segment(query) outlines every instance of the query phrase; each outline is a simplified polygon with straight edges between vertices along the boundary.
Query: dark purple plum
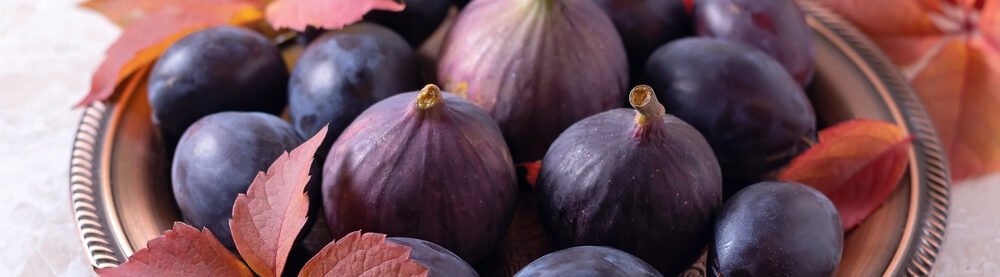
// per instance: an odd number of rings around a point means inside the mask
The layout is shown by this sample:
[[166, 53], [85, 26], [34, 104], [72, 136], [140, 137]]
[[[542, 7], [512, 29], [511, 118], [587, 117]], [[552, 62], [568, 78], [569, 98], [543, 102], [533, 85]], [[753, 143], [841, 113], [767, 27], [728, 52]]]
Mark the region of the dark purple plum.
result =
[[638, 256], [663, 273], [672, 276], [686, 269], [698, 258], [709, 239], [713, 214], [722, 203], [722, 180], [719, 166], [708, 143], [697, 130], [678, 118], [666, 114], [649, 86], [637, 86], [630, 94], [629, 100], [636, 110], [616, 109], [589, 117], [573, 125], [558, 137], [543, 159], [536, 189], [541, 220], [547, 231], [560, 246], [597, 245], [614, 247]]
[[452, 251], [470, 263], [475, 263], [488, 254], [505, 234], [513, 216], [517, 191], [515, 171], [511, 156], [497, 125], [482, 109], [459, 97], [442, 91], [434, 85], [428, 85], [420, 91], [401, 94], [385, 99], [366, 110], [344, 131], [331, 148], [324, 164], [322, 193], [327, 222], [334, 237], [340, 237], [352, 231], [361, 230], [430, 241]]
[[428, 277], [478, 277], [478, 274], [470, 265], [450, 251], [434, 243], [418, 239], [398, 237], [389, 237], [387, 241], [412, 248], [410, 254], [411, 259], [422, 265], [429, 270]]
[[408, 41], [412, 47], [418, 47], [429, 37], [430, 37], [445, 19], [454, 0], [405, 0], [405, 9], [398, 12], [374, 10], [364, 16], [364, 20], [381, 24], [397, 32]]
[[644, 80], [657, 91], [657, 95], [663, 102], [668, 112], [682, 119], [700, 131], [711, 144], [721, 166], [726, 183], [725, 194], [730, 195], [747, 185], [763, 180], [771, 172], [786, 163], [809, 146], [807, 142], [815, 138], [816, 120], [812, 106], [801, 88], [774, 59], [760, 51], [744, 45], [713, 38], [686, 38], [665, 45], [654, 53], [646, 66]]
[[256, 112], [222, 112], [203, 117], [191, 126], [182, 136], [177, 147], [172, 166], [173, 193], [185, 221], [198, 228], [207, 227], [227, 248], [235, 249], [232, 239], [228, 221], [231, 217], [233, 204], [238, 194], [245, 193], [258, 172], [267, 170], [271, 163], [285, 151], [290, 151], [303, 142], [288, 123], [273, 115]]
[[210, 114], [226, 111], [258, 111], [279, 115], [284, 109], [287, 97], [288, 70], [276, 45], [264, 36], [244, 28], [223, 26], [195, 32], [178, 41], [168, 48], [156, 63], [150, 74], [148, 84], [148, 97], [153, 110], [152, 120], [171, 136], [180, 136], [186, 128], [199, 119]]
[[623, 42], [628, 56], [631, 77], [637, 78], [641, 76], [641, 72], [649, 56], [659, 47], [670, 41], [684, 37], [692, 36], [694, 32], [693, 20], [687, 12], [683, 0], [594, 0], [608, 15], [612, 20]]
[[794, 0], [697, 0], [694, 8], [699, 35], [724, 39], [745, 44], [754, 47], [775, 58], [800, 85], [804, 87], [811, 81], [814, 70], [814, 51], [813, 32], [805, 21], [805, 16]]
[[642, 260], [623, 251], [609, 247], [593, 246], [578, 246], [548, 254], [532, 262], [515, 274], [514, 277], [552, 277], [575, 276], [612, 277], [640, 277], [644, 276], [657, 277], [663, 276], [651, 266]]
[[783, 182], [762, 182], [743, 189], [727, 201], [718, 216], [714, 232], [715, 240], [709, 249], [709, 269], [726, 277], [757, 276], [833, 276], [840, 262], [843, 248], [843, 234], [840, 218], [833, 203], [819, 191], [799, 183]]
[[317, 39], [307, 48], [295, 66], [288, 85], [289, 113], [296, 131], [303, 137], [310, 137], [328, 124], [328, 143], [332, 142], [358, 115], [374, 103], [393, 95], [414, 90], [419, 88], [418, 79], [419, 75], [415, 53], [411, 47], [400, 37], [387, 28], [371, 23], [361, 23], [336, 31], [331, 31]]

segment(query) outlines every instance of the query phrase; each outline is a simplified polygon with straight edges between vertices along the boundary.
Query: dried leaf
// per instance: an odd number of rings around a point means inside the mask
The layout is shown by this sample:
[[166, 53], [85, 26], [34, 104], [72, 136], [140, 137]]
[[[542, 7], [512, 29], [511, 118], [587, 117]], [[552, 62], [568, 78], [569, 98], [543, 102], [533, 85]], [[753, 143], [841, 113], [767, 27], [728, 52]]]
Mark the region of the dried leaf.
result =
[[116, 267], [98, 269], [97, 273], [102, 276], [247, 276], [252, 276], [250, 270], [222, 245], [208, 229], [198, 230], [184, 223], [176, 222], [172, 229], [165, 232], [163, 236], [149, 241], [146, 248], [139, 251], [132, 255], [127, 262]]
[[355, 231], [338, 240], [327, 245], [302, 268], [299, 276], [401, 276], [427, 276], [429, 270], [415, 261], [410, 260], [410, 248], [394, 243], [386, 242], [384, 234], [368, 233], [363, 234], [359, 231]]
[[261, 0], [171, 0], [167, 1], [163, 0], [90, 0], [80, 4], [80, 6], [99, 12], [114, 23], [121, 27], [127, 27], [152, 15], [165, 10], [182, 11], [201, 7], [204, 5], [220, 5], [243, 4], [253, 5], [258, 7], [262, 10], [267, 1]]
[[276, 0], [268, 6], [266, 11], [268, 21], [276, 28], [288, 28], [303, 32], [309, 26], [330, 29], [339, 29], [347, 25], [360, 21], [365, 14], [372, 10], [400, 11], [404, 9], [405, 5], [394, 0]]
[[912, 138], [896, 125], [885, 122], [859, 119], [841, 123], [819, 132], [819, 143], [797, 157], [781, 173], [778, 179], [803, 183], [819, 190], [829, 197], [838, 209], [845, 230], [852, 229], [885, 202], [898, 185], [907, 167]]
[[229, 222], [237, 249], [249, 266], [260, 276], [281, 276], [290, 251], [297, 237], [306, 223], [309, 204], [309, 200], [305, 192], [305, 188], [310, 178], [310, 169], [316, 152], [326, 135], [327, 130], [325, 126], [315, 136], [296, 148], [290, 153], [284, 153], [273, 162], [266, 173], [260, 172], [252, 182], [246, 194], [240, 194], [235, 201], [232, 214], [233, 218]]
[[94, 101], [103, 100], [111, 97], [119, 83], [139, 69], [152, 63], [174, 42], [193, 32], [212, 26], [225, 24], [242, 25], [261, 20], [262, 15], [259, 9], [252, 5], [239, 3], [223, 4], [202, 3], [197, 0], [183, 0], [175, 3], [186, 3], [183, 9], [161, 9], [139, 21], [133, 22], [111, 46], [106, 53], [105, 59], [94, 74], [91, 83], [91, 89], [87, 96], [77, 104], [78, 108]]
[[906, 0], [821, 0], [828, 6], [851, 21], [874, 40], [902, 70], [922, 99], [933, 120], [949, 157], [953, 179], [960, 180], [1000, 170], [1000, 145], [995, 138], [1000, 137], [1000, 1]]

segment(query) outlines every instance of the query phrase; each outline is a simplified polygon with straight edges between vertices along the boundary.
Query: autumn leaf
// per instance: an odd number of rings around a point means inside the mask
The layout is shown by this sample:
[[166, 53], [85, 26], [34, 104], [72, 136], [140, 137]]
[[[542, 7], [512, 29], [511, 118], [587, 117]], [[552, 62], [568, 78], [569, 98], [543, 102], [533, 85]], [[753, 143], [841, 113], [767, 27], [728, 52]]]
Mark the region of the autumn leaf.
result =
[[360, 21], [365, 14], [372, 10], [400, 11], [404, 9], [405, 5], [395, 0], [276, 0], [267, 6], [266, 12], [268, 21], [276, 28], [288, 28], [299, 31], [303, 31], [309, 26], [330, 29], [339, 29], [347, 25]]
[[233, 218], [229, 222], [237, 249], [249, 266], [260, 276], [281, 276], [290, 250], [306, 222], [309, 205], [309, 200], [305, 192], [305, 188], [310, 178], [309, 174], [315, 153], [326, 136], [327, 129], [325, 126], [312, 138], [296, 148], [290, 153], [284, 153], [275, 160], [266, 173], [260, 172], [252, 182], [246, 194], [240, 194], [235, 201], [232, 214]]
[[525, 168], [525, 180], [531, 187], [535, 187], [540, 169], [541, 165], [541, 161], [532, 162], [520, 164]]
[[824, 4], [851, 21], [871, 38], [897, 64], [916, 90], [931, 116], [949, 157], [953, 179], [960, 180], [1000, 170], [1000, 60], [1000, 1], [910, 0], [821, 0]]
[[331, 243], [325, 247], [302, 268], [299, 276], [427, 276], [429, 269], [410, 259], [410, 248], [408, 247], [385, 241], [386, 236], [382, 234], [372, 233], [363, 234], [359, 231], [355, 231], [338, 240]]
[[198, 0], [182, 0], [172, 2], [180, 8], [167, 8], [158, 10], [138, 21], [132, 22], [106, 52], [105, 58], [92, 77], [91, 88], [87, 96], [78, 103], [77, 108], [95, 101], [107, 99], [112, 96], [118, 84], [141, 68], [149, 66], [174, 42], [193, 32], [212, 26], [225, 24], [242, 25], [261, 20], [263, 15], [257, 7], [243, 3], [215, 4], [211, 1], [205, 2]]
[[885, 202], [898, 185], [907, 167], [912, 138], [896, 125], [885, 122], [860, 119], [838, 124], [819, 132], [819, 142], [793, 160], [780, 174], [779, 180], [799, 182], [811, 186], [824, 193], [837, 207], [844, 229], [849, 231]]
[[90, 0], [80, 4], [80, 6], [99, 12], [116, 24], [121, 27], [127, 27], [152, 15], [165, 10], [180, 11], [203, 8], [208, 5], [219, 6], [224, 6], [236, 4], [244, 4], [256, 6], [262, 10], [267, 1], [263, 0], [153, 0]]
[[97, 269], [97, 273], [102, 276], [247, 276], [252, 276], [251, 272], [231, 253], [222, 245], [208, 229], [198, 230], [184, 223], [176, 222], [172, 229], [165, 232], [163, 236], [149, 241], [146, 248], [137, 252], [130, 257], [127, 262], [116, 267]]

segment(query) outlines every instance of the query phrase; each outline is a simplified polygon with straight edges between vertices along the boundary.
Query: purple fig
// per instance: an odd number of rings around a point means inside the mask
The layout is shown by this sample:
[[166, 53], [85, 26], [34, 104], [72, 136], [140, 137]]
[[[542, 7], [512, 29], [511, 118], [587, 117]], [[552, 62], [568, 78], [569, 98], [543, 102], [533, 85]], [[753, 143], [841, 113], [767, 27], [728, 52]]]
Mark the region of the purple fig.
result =
[[341, 135], [333, 145], [324, 164], [322, 192], [327, 222], [334, 238], [358, 230], [426, 240], [444, 247], [472, 264], [487, 255], [501, 239], [512, 219], [517, 192], [515, 171], [511, 157], [497, 124], [479, 107], [456, 96], [440, 91], [437, 86], [429, 85], [420, 91], [400, 94], [380, 101], [362, 113]]
[[543, 160], [537, 186], [541, 220], [553, 239], [562, 247], [585, 245], [609, 246], [628, 252], [646, 261], [666, 276], [675, 276], [696, 261], [710, 238], [713, 214], [722, 205], [722, 178], [719, 165], [707, 141], [698, 131], [678, 118], [667, 115], [650, 87], [642, 85], [632, 90], [629, 99], [636, 111], [617, 109], [591, 116], [571, 126], [555, 141]]
[[591, 0], [475, 0], [463, 9], [442, 45], [438, 69], [438, 79], [446, 84], [446, 90], [462, 95], [488, 112], [498, 123], [516, 162], [534, 161], [541, 158], [549, 146], [562, 131], [580, 119], [619, 106], [628, 82], [626, 53], [614, 25], [605, 13]]

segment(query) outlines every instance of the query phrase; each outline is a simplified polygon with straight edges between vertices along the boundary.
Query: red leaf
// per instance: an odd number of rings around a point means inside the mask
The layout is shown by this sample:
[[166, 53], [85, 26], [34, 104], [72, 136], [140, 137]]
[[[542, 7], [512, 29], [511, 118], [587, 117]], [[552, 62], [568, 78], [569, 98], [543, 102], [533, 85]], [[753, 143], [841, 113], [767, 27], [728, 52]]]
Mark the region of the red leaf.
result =
[[538, 175], [540, 171], [541, 161], [534, 161], [536, 162], [524, 163], [521, 165], [525, 167], [526, 172], [525, 177], [527, 182], [531, 187], [535, 187], [537, 181]]
[[[97, 11], [113, 22], [121, 27], [127, 27], [133, 23], [144, 19], [163, 10], [170, 10], [181, 11], [195, 7], [190, 0], [90, 0], [80, 4], [82, 6], [92, 10]], [[195, 4], [227, 5], [232, 4], [245, 4], [257, 6], [262, 8], [264, 4], [265, 0], [198, 0]]]
[[158, 10], [143, 19], [132, 23], [112, 45], [107, 51], [105, 59], [94, 74], [91, 83], [91, 89], [87, 96], [78, 103], [77, 107], [83, 106], [95, 101], [104, 100], [111, 97], [120, 82], [140, 69], [151, 64], [174, 42], [195, 31], [215, 25], [229, 24], [240, 25], [260, 20], [262, 16], [257, 7], [243, 3], [218, 4], [213, 2], [204, 3], [199, 0], [183, 0], [174, 2], [177, 8], [167, 8]]
[[102, 276], [247, 276], [252, 276], [251, 272], [206, 229], [200, 231], [184, 223], [176, 222], [171, 230], [166, 231], [163, 236], [149, 241], [146, 248], [139, 251], [132, 255], [127, 262], [116, 267], [98, 269], [97, 273]]
[[819, 132], [819, 143], [797, 157], [790, 164], [779, 176], [781, 180], [798, 182], [814, 187], [828, 196], [838, 209], [845, 230], [850, 230], [862, 221], [888, 198], [898, 185], [907, 167], [912, 137], [905, 134], [903, 130], [893, 124], [877, 121], [859, 119], [838, 124]]
[[302, 268], [299, 276], [414, 276], [427, 276], [429, 270], [415, 261], [410, 260], [410, 248], [385, 241], [385, 235], [374, 233], [361, 234], [360, 231], [355, 231], [338, 240], [327, 245]]
[[406, 6], [393, 0], [276, 0], [269, 5], [266, 10], [268, 21], [276, 28], [289, 28], [299, 31], [303, 31], [309, 26], [330, 29], [339, 29], [347, 25], [360, 21], [365, 14], [372, 10], [402, 11]]
[[949, 157], [953, 179], [960, 180], [1000, 170], [1000, 143], [995, 142], [1000, 135], [1000, 1], [908, 0], [822, 0], [822, 2], [851, 21], [874, 40], [902, 70], [922, 99], [933, 120]]
[[310, 178], [309, 174], [315, 153], [326, 136], [327, 130], [325, 126], [313, 137], [289, 153], [284, 153], [275, 160], [266, 173], [260, 172], [252, 182], [246, 194], [240, 194], [235, 201], [232, 213], [233, 217], [229, 222], [237, 249], [249, 266], [260, 276], [281, 276], [290, 250], [306, 222], [309, 205], [309, 200], [305, 192], [305, 188]]

